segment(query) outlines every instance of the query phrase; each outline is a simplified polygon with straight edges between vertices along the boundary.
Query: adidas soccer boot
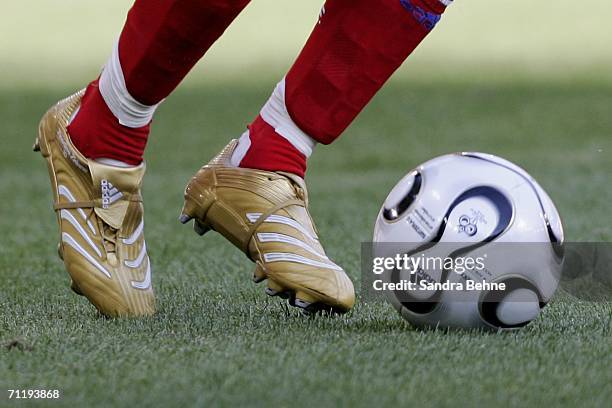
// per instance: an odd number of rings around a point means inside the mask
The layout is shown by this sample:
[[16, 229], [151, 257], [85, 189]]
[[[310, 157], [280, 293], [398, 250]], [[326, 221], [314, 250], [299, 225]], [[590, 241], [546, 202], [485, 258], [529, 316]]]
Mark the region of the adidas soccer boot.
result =
[[72, 280], [73, 291], [86, 297], [103, 314], [110, 317], [121, 316], [138, 316], [154, 314], [154, 295], [151, 285], [151, 269], [143, 234], [143, 208], [140, 190], [145, 168], [144, 163], [137, 167], [123, 168], [105, 165], [85, 158], [72, 144], [66, 129], [70, 117], [79, 106], [83, 91], [59, 102], [44, 115], [39, 126], [39, 134], [34, 146], [34, 151], [40, 151], [47, 162], [60, 232], [60, 240], [58, 251]]
[[267, 281], [267, 295], [289, 298], [290, 304], [310, 312], [322, 310], [344, 313], [352, 308], [355, 298], [353, 284], [344, 271], [327, 257], [319, 241], [315, 227], [307, 210], [308, 200], [304, 181], [296, 175], [233, 167], [228, 163], [237, 143], [235, 139], [216, 157], [208, 164], [201, 168], [188, 184], [185, 191], [185, 203], [180, 220], [183, 224], [194, 218], [194, 230], [201, 235], [211, 229], [217, 231], [239, 248], [255, 263], [254, 282]]

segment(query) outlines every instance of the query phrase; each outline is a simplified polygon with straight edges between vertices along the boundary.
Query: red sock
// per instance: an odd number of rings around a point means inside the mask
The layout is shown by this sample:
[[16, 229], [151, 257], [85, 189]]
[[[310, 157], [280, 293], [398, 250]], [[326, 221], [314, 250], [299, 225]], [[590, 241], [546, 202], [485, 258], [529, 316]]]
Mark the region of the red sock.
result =
[[247, 168], [254, 168], [269, 171], [282, 171], [298, 175], [303, 178], [306, 170], [306, 157], [298, 150], [285, 138], [277, 134], [274, 128], [266, 122], [258, 115], [254, 122], [249, 125], [249, 136], [251, 144], [247, 154], [240, 162], [240, 167]]
[[219, 37], [244, 7], [248, 4], [250, 0], [158, 0], [154, 2], [143, 0], [136, 0], [129, 14], [119, 40], [118, 51], [113, 54], [103, 73], [99, 85], [97, 80], [88, 87], [79, 111], [68, 129], [73, 143], [88, 158], [109, 158], [132, 164], [141, 163], [149, 131], [149, 123], [156, 105], [172, 92], [189, 71]]
[[[446, 7], [440, 0], [328, 0], [323, 8], [320, 19], [303, 49], [286, 77], [283, 94], [284, 111], [297, 128], [319, 143], [328, 144], [334, 141], [348, 126], [395, 71], [435, 26]], [[274, 138], [286, 137], [281, 126], [270, 128], [251, 125], [250, 130], [251, 145], [240, 163], [241, 167], [290, 171], [300, 175], [295, 169], [306, 169], [306, 159], [291, 143], [282, 150]], [[275, 149], [267, 149], [265, 144], [274, 145]]]
[[120, 58], [126, 84], [131, 95], [143, 104], [154, 105], [169, 95], [192, 68], [238, 15], [248, 4], [250, 0], [157, 0], [153, 2], [148, 0], [136, 0], [130, 12], [120, 37], [119, 48]]
[[107, 158], [117, 160], [132, 165], [137, 165], [141, 163], [150, 128], [150, 124], [137, 128], [131, 128], [120, 124], [108, 107], [99, 91], [98, 79], [88, 86], [76, 116], [68, 127], [68, 131], [72, 142], [81, 154], [90, 159]]

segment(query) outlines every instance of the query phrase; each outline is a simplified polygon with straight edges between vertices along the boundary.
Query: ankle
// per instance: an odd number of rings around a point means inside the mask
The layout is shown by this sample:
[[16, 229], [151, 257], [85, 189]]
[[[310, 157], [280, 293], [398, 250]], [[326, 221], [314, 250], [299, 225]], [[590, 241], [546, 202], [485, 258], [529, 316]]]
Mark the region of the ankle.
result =
[[67, 129], [73, 144], [85, 157], [93, 160], [101, 158], [116, 160], [131, 165], [141, 164], [150, 128], [149, 124], [136, 128], [131, 128], [120, 124], [118, 120], [110, 110], [100, 92], [97, 80], [89, 84], [76, 114], [72, 119]]
[[303, 178], [305, 174], [307, 165], [307, 158], [285, 138], [277, 134], [272, 126], [258, 116], [253, 123], [249, 126], [249, 130], [241, 137], [239, 145], [236, 152], [243, 157], [232, 157], [233, 163], [239, 163], [239, 167], [256, 169], [276, 172], [281, 171], [291, 173]]

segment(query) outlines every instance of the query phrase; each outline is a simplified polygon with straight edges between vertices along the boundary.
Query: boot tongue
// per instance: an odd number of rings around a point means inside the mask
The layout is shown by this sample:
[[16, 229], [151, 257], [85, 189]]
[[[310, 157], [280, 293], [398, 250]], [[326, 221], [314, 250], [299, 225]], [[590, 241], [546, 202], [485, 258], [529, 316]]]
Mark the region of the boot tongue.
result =
[[318, 236], [318, 231], [307, 210], [308, 204], [308, 191], [304, 179], [294, 174], [286, 172], [278, 171], [277, 173], [289, 179], [297, 193], [298, 198], [303, 200], [305, 204], [305, 207], [297, 206], [292, 206], [284, 209], [287, 211], [295, 218], [301, 221], [302, 225], [310, 229], [314, 236]]
[[88, 163], [94, 187], [94, 198], [101, 201], [101, 207], [96, 207], [95, 212], [105, 223], [118, 230], [121, 228], [130, 202], [130, 197], [133, 201], [139, 193], [145, 170], [145, 163], [135, 167], [127, 168], [106, 165], [88, 159]]
[[296, 186], [301, 190], [301, 194], [304, 197], [299, 197], [304, 200], [304, 201], [307, 207], [308, 205], [308, 194], [306, 186], [304, 179], [294, 174], [286, 172], [281, 171], [275, 172], [287, 178], [288, 179]]

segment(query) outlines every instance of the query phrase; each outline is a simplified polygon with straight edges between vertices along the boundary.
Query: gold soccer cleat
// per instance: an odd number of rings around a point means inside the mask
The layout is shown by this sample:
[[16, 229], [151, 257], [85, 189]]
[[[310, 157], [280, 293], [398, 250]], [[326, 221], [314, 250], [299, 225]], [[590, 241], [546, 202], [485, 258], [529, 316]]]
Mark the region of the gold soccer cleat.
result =
[[185, 203], [180, 220], [183, 224], [194, 218], [194, 230], [201, 235], [211, 229], [218, 232], [243, 251], [256, 264], [254, 276], [255, 283], [268, 279], [267, 295], [290, 298], [290, 304], [310, 312], [325, 310], [343, 313], [351, 309], [355, 300], [353, 284], [344, 271], [327, 257], [320, 243], [313, 223], [307, 209], [308, 203], [306, 188], [303, 180], [296, 175], [233, 167], [228, 163], [238, 142], [234, 139], [223, 151], [208, 164], [201, 168], [188, 184], [185, 191]]
[[151, 269], [143, 233], [143, 208], [140, 190], [146, 164], [131, 168], [122, 168], [104, 165], [86, 158], [73, 146], [66, 129], [70, 117], [80, 105], [82, 91], [59, 102], [44, 115], [39, 126], [39, 134], [34, 145], [34, 151], [40, 151], [47, 162], [60, 232], [60, 242], [58, 251], [72, 280], [71, 286], [75, 292], [84, 296], [103, 314], [110, 317], [152, 315], [155, 310], [155, 301], [151, 283]]

